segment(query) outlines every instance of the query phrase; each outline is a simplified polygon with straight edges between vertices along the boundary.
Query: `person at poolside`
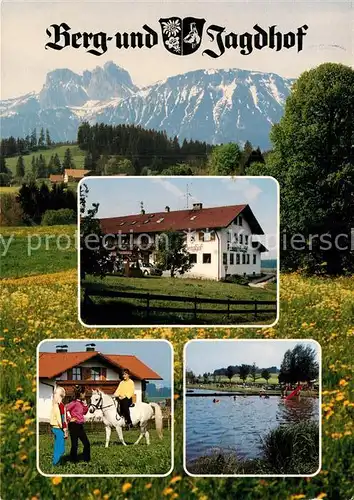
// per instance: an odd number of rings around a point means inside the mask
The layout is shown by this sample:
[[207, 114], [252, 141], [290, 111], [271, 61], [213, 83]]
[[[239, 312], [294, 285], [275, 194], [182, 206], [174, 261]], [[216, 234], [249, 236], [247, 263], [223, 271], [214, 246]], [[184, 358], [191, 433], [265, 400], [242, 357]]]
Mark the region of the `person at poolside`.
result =
[[128, 428], [132, 427], [132, 423], [129, 408], [132, 406], [134, 393], [135, 389], [133, 380], [130, 379], [130, 371], [127, 369], [123, 369], [123, 380], [119, 384], [116, 391], [115, 391], [114, 395], [118, 400], [120, 410]]
[[68, 434], [67, 424], [65, 412], [65, 408], [63, 403], [63, 399], [65, 396], [65, 391], [63, 387], [58, 387], [54, 390], [50, 418], [51, 431], [54, 436], [54, 443], [53, 456], [52, 461], [53, 465], [58, 465], [61, 459], [65, 452], [65, 440]]
[[90, 452], [90, 443], [84, 428], [84, 417], [88, 411], [88, 406], [85, 400], [86, 393], [85, 391], [85, 387], [77, 385], [74, 390], [74, 399], [66, 407], [69, 422], [68, 426], [71, 440], [70, 460], [74, 462], [78, 462], [78, 441], [80, 440], [83, 445], [83, 458], [86, 463], [89, 463], [91, 457]]

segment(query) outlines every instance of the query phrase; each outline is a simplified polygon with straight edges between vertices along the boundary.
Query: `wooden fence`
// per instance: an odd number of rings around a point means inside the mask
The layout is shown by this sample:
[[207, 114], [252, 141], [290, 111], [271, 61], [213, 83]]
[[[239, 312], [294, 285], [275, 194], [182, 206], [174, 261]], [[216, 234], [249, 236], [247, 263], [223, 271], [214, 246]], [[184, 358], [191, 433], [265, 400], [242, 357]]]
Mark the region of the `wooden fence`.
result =
[[[151, 312], [180, 313], [188, 313], [193, 315], [196, 320], [198, 313], [207, 314], [221, 314], [229, 317], [235, 314], [253, 314], [256, 320], [259, 314], [276, 314], [277, 309], [277, 305], [276, 301], [258, 300], [244, 300], [222, 299], [198, 297], [191, 297], [167, 295], [144, 293], [128, 292], [108, 290], [91, 289], [85, 288], [84, 304], [88, 304], [92, 296], [100, 297], [129, 299], [136, 299], [145, 301], [145, 305], [134, 305], [134, 309], [145, 312], [147, 318], [149, 318]], [[190, 303], [192, 307], [151, 306], [152, 301], [179, 302]], [[226, 305], [225, 309], [197, 308], [200, 304]], [[238, 309], [233, 309], [232, 306], [241, 306], [244, 308]], [[274, 306], [266, 308], [264, 306]], [[250, 306], [247, 308], [243, 307]]]

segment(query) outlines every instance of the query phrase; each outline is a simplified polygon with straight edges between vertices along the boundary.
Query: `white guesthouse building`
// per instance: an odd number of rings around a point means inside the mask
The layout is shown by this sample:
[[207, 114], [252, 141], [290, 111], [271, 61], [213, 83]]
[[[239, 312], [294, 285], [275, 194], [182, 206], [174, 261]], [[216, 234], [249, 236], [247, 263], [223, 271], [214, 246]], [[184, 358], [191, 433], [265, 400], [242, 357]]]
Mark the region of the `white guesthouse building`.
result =
[[[134, 402], [142, 402], [148, 380], [163, 380], [160, 376], [135, 356], [127, 355], [103, 354], [95, 350], [94, 344], [88, 344], [85, 352], [68, 352], [67, 346], [57, 346], [56, 352], [39, 352], [39, 376], [37, 415], [39, 422], [49, 422], [53, 392], [56, 387], [60, 386], [64, 388], [66, 392], [65, 404], [72, 398], [75, 385], [84, 385], [86, 390], [87, 398], [90, 398], [92, 389], [101, 388], [106, 394], [113, 394], [122, 378], [122, 370], [125, 368], [129, 369], [135, 387]], [[99, 411], [93, 416], [88, 412], [86, 419], [97, 418]]]
[[118, 217], [100, 219], [101, 228], [108, 239], [114, 237], [117, 244], [117, 250], [123, 257], [133, 253], [132, 248], [138, 247], [144, 261], [154, 263], [155, 254], [159, 239], [165, 237], [169, 231], [176, 231], [185, 233], [187, 247], [193, 267], [184, 276], [189, 277], [219, 280], [229, 275], [256, 276], [261, 273], [261, 254], [268, 250], [254, 236], [265, 235], [249, 205], [237, 205], [207, 208], [203, 208], [202, 203], [195, 203], [192, 209], [172, 211], [167, 206], [164, 212], [154, 213], [146, 213], [142, 210], [140, 214]]

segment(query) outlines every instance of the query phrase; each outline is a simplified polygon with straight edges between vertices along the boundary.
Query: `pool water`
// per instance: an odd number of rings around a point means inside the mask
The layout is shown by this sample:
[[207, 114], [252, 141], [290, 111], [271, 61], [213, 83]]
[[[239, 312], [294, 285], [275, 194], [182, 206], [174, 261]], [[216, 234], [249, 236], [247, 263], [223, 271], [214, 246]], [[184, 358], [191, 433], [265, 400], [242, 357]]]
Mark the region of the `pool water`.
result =
[[261, 456], [261, 438], [265, 436], [268, 431], [282, 424], [299, 422], [305, 420], [319, 420], [319, 398], [306, 397], [285, 401], [278, 396], [265, 399], [258, 396], [237, 396], [235, 401], [233, 397], [221, 396], [218, 403], [213, 403], [214, 397], [186, 397], [186, 458], [188, 462], [217, 451], [235, 452], [239, 458], [252, 459]]

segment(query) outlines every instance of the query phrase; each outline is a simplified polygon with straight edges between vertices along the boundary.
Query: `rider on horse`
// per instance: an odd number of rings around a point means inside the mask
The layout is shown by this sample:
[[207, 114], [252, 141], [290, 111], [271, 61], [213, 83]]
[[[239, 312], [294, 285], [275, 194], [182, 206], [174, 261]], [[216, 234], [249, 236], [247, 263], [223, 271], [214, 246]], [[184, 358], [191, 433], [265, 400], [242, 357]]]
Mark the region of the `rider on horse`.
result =
[[123, 416], [128, 427], [132, 427], [132, 423], [129, 409], [132, 404], [132, 400], [134, 393], [134, 382], [130, 378], [130, 371], [127, 369], [123, 369], [123, 380], [119, 384], [117, 389], [113, 395], [117, 398], [118, 406], [118, 412], [121, 412]]

